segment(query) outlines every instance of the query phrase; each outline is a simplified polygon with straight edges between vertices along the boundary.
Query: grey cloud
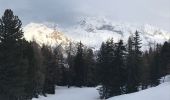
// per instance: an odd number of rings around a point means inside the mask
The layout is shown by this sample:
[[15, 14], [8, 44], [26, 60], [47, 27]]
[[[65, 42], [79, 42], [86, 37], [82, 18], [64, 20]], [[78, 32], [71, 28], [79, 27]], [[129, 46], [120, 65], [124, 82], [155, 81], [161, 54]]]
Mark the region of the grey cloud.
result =
[[0, 3], [0, 14], [2, 14], [5, 9], [9, 8], [13, 9], [16, 14], [23, 20], [24, 24], [26, 24], [30, 22], [41, 22], [48, 21], [57, 23], [64, 26], [68, 26], [72, 25], [76, 22], [77, 18], [77, 17], [94, 16], [107, 16], [111, 18], [112, 20], [117, 21], [127, 22], [141, 24], [149, 24], [157, 26], [166, 30], [170, 31], [170, 0], [1, 0]]

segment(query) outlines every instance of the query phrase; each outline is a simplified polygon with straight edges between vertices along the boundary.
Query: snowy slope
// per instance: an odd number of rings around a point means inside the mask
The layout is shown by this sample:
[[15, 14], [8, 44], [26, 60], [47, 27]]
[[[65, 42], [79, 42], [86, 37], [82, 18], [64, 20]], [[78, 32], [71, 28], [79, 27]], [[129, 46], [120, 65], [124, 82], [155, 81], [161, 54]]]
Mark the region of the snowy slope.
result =
[[[168, 76], [166, 76], [164, 81], [166, 82], [164, 83], [163, 83], [155, 87], [154, 87], [144, 90], [134, 93], [128, 94], [117, 96], [107, 99], [108, 100], [170, 100], [170, 75]], [[34, 100], [99, 100], [99, 95], [97, 90], [95, 89], [97, 88], [85, 88], [87, 87], [82, 88], [70, 87], [72, 88], [62, 87], [56, 87], [56, 94], [54, 95], [47, 95], [47, 97], [41, 97], [37, 99], [31, 99]]]
[[156, 87], [151, 88], [149, 89], [143, 90], [139, 92], [128, 94], [123, 95], [119, 96], [113, 97], [107, 100], [170, 100], [170, 83], [168, 82], [166, 82]]
[[168, 76], [163, 77], [160, 79], [160, 83], [169, 82], [170, 82], [170, 75], [166, 75]]
[[166, 76], [161, 78], [161, 83], [163, 83], [155, 87], [140, 91], [135, 93], [127, 94], [123, 95], [110, 98], [107, 100], [170, 100], [170, 75], [168, 75]]
[[41, 97], [37, 99], [31, 99], [34, 100], [98, 100], [99, 96], [98, 92], [97, 92], [96, 88], [79, 88], [71, 87], [73, 88], [61, 87], [56, 87], [56, 94], [54, 95], [48, 95], [48, 97]]

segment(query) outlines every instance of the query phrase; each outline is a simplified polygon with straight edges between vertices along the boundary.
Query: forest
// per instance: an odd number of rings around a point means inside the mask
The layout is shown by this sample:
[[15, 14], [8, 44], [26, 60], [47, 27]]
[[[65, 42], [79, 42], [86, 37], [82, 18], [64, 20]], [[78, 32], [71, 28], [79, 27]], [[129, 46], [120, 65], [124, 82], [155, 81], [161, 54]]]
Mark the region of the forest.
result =
[[11, 9], [6, 9], [4, 13], [0, 19], [0, 100], [30, 100], [33, 98], [37, 98], [41, 95], [45, 96], [48, 94], [55, 94], [55, 86], [67, 86], [68, 88], [72, 86], [80, 87], [94, 87], [99, 86], [98, 90], [100, 95], [100, 99], [106, 99], [110, 97], [119, 95], [124, 94], [136, 92], [147, 88], [156, 86], [160, 84], [160, 78], [170, 73], [170, 42], [166, 41], [162, 44], [156, 44], [156, 43], [145, 50], [141, 50], [142, 45], [140, 35], [137, 29], [133, 35], [129, 37], [128, 41], [124, 41], [120, 39], [118, 42], [114, 42], [114, 37], [110, 37], [107, 41], [103, 41], [99, 50], [95, 50], [85, 45], [81, 42], [74, 43], [70, 42], [69, 46], [63, 49], [61, 45], [57, 44], [54, 48], [46, 45], [40, 45], [35, 41], [27, 42], [23, 36], [22, 23], [18, 16], [14, 14]]

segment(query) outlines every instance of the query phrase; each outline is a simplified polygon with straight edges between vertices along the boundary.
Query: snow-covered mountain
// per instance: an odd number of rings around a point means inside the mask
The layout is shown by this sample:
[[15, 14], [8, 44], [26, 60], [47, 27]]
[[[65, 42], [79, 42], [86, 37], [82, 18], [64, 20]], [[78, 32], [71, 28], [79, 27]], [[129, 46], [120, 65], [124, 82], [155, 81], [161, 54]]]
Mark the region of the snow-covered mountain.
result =
[[53, 46], [60, 45], [58, 44], [64, 45], [68, 45], [70, 41], [70, 39], [64, 35], [64, 33], [60, 31], [53, 28], [47, 26], [47, 25], [35, 23], [31, 23], [27, 25], [26, 25], [23, 30], [24, 30], [24, 36], [26, 39], [26, 40], [30, 41], [34, 40], [41, 45], [43, 44]]
[[[138, 25], [123, 23], [116, 23], [112, 21], [105, 18], [101, 18], [92, 17], [88, 18], [84, 18], [83, 20], [81, 20], [75, 25], [71, 27], [57, 30], [55, 30], [47, 25], [42, 24], [32, 23], [29, 24], [24, 27], [24, 35], [27, 40], [31, 40], [33, 39], [37, 41], [38, 43], [43, 44], [54, 45], [58, 44], [69, 45], [67, 44], [71, 41], [82, 41], [85, 45], [96, 48], [98, 49], [103, 41], [105, 41], [109, 38], [111, 38], [113, 37], [115, 42], [119, 40], [119, 39], [123, 39], [126, 42], [129, 36], [132, 35], [137, 29], [140, 33], [140, 34], [142, 41], [143, 48], [145, 48], [147, 46], [152, 45], [155, 43], [162, 43], [170, 39], [170, 33], [168, 32], [152, 26], [150, 25]], [[62, 32], [60, 31], [58, 30], [62, 30]]]
[[75, 25], [75, 26], [68, 29], [65, 33], [70, 37], [80, 41], [80, 40], [87, 45], [98, 48], [100, 45], [102, 41], [106, 41], [107, 38], [113, 37], [115, 42], [120, 39], [124, 39], [125, 41], [126, 42], [129, 36], [133, 34], [137, 29], [140, 33], [140, 34], [142, 41], [143, 47], [156, 43], [162, 43], [170, 39], [170, 32], [168, 32], [152, 26], [150, 25], [139, 25], [123, 23], [118, 22], [116, 23], [112, 21], [105, 18], [99, 18], [93, 17], [91, 18], [84, 18], [83, 20], [79, 21], [78, 25]]

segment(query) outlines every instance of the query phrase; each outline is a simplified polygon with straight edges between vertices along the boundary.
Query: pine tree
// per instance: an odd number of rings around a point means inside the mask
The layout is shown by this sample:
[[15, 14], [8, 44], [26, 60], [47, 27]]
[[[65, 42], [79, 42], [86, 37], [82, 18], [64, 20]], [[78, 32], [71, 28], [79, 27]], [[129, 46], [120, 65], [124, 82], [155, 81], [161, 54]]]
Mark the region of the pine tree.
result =
[[68, 69], [66, 65], [65, 67], [66, 63], [65, 65], [65, 59], [64, 59], [62, 51], [64, 49], [60, 46], [62, 45], [59, 45], [54, 48], [55, 61], [56, 59], [57, 69], [56, 67], [57, 70], [56, 75], [57, 73], [55, 81], [56, 79], [57, 83], [55, 84], [63, 86], [68, 85], [68, 74], [67, 76], [68, 72]]
[[30, 99], [34, 97], [38, 97], [38, 95], [42, 94], [43, 90], [44, 83], [45, 77], [45, 72], [44, 74], [45, 66], [43, 64], [44, 58], [43, 58], [40, 46], [34, 41], [32, 42], [28, 43], [30, 44], [26, 44], [24, 45], [29, 45], [25, 48], [24, 53], [24, 54], [27, 58], [29, 62], [29, 66], [27, 70], [27, 83], [25, 87], [26, 87], [25, 91], [26, 91], [28, 98]]
[[142, 58], [141, 60], [142, 54], [142, 53], [140, 49], [141, 48], [140, 44], [141, 46], [141, 42], [140, 38], [138, 30], [137, 32], [136, 30], [135, 35], [133, 38], [134, 42], [134, 71], [133, 69], [134, 77], [134, 88], [137, 92], [138, 91], [138, 87], [140, 84], [140, 77], [141, 79], [140, 74], [140, 67], [143, 67], [141, 66], [142, 62]]
[[127, 58], [127, 62], [128, 74], [127, 78], [128, 76], [127, 81], [127, 87], [126, 92], [129, 93], [133, 92], [133, 88], [134, 82], [133, 81], [134, 77], [133, 73], [134, 61], [134, 53], [133, 46], [134, 48], [133, 44], [133, 40], [132, 35], [131, 38], [130, 36], [128, 40], [127, 51], [128, 51]]
[[150, 63], [150, 76], [151, 86], [157, 86], [159, 83], [159, 79], [161, 76], [161, 72], [160, 74], [161, 70], [160, 72], [162, 65], [161, 66], [161, 61], [160, 57], [161, 59], [160, 50], [161, 52], [160, 48], [161, 49], [157, 43], [156, 49], [154, 50], [152, 56], [153, 54], [153, 56]]
[[93, 86], [96, 86], [97, 82], [95, 81], [97, 81], [96, 78], [96, 69], [94, 56], [93, 51], [91, 48], [87, 48], [84, 53], [84, 56], [86, 57], [84, 57], [86, 69], [85, 70], [85, 74], [86, 72], [85, 76], [85, 80], [86, 86], [91, 86], [89, 87]]
[[19, 18], [13, 14], [13, 11], [9, 9], [8, 9], [6, 10], [5, 10], [4, 14], [0, 20], [0, 80], [0, 98], [4, 100], [23, 100], [23, 97], [24, 99], [26, 95], [25, 92], [25, 87], [24, 87], [26, 83], [25, 84], [26, 74], [26, 70], [28, 67], [28, 61], [27, 59], [23, 57], [23, 45], [25, 41], [24, 42], [23, 36], [22, 27], [21, 29], [22, 24]]
[[75, 56], [75, 52], [73, 48], [73, 44], [70, 42], [68, 47], [66, 51], [67, 53], [67, 59], [66, 60], [68, 64], [68, 87], [69, 87], [75, 84], [74, 81], [75, 74], [74, 63]]
[[140, 75], [139, 77], [140, 72], [140, 68], [142, 63], [141, 60], [142, 53], [140, 49], [141, 48], [140, 44], [141, 46], [141, 42], [140, 38], [139, 33], [140, 32], [136, 31], [134, 37], [130, 37], [128, 41], [128, 54], [127, 59], [128, 75], [127, 89], [127, 93], [135, 92], [138, 91], [138, 87], [140, 83]]
[[[160, 54], [161, 52], [161, 66], [162, 64], [161, 72], [161, 76], [164, 76], [168, 74], [168, 70], [170, 69], [170, 43], [166, 42], [163, 44]], [[170, 73], [170, 72], [169, 71], [169, 73]]]
[[51, 49], [52, 48], [50, 48], [47, 46], [43, 45], [41, 51], [42, 49], [42, 54], [44, 58], [44, 62], [43, 63], [45, 67], [45, 78], [43, 90], [44, 95], [46, 93], [51, 94], [55, 94], [55, 85], [56, 81], [55, 83], [56, 70], [56, 66], [55, 57]]
[[115, 44], [113, 43], [113, 39], [108, 39], [106, 43], [102, 43], [100, 50], [98, 54], [97, 63], [98, 63], [97, 66], [98, 67], [97, 70], [99, 83], [102, 85], [99, 89], [100, 98], [107, 98], [112, 96], [115, 95], [114, 92], [114, 86], [113, 86], [114, 84], [113, 77], [115, 73], [114, 66], [113, 68], [114, 62], [113, 64], [114, 60], [114, 50]]
[[127, 78], [126, 80], [127, 73], [126, 60], [125, 62], [126, 58], [126, 49], [123, 43], [123, 40], [120, 40], [116, 45], [115, 56], [114, 65], [116, 72], [115, 70], [116, 75], [113, 76], [117, 78], [113, 81], [117, 84], [115, 87], [115, 88], [118, 87], [116, 91], [117, 92], [118, 92], [117, 94], [119, 95], [123, 93], [125, 93], [126, 89], [125, 89]]
[[75, 85], [80, 87], [84, 85], [85, 85], [85, 65], [83, 64], [85, 64], [83, 56], [84, 56], [83, 53], [83, 44], [80, 42], [78, 45], [77, 50], [77, 54], [76, 54], [74, 62], [76, 63], [74, 63], [75, 73]]
[[140, 75], [141, 79], [141, 83], [142, 89], [146, 89], [148, 86], [149, 84], [150, 86], [150, 69], [151, 71], [150, 65], [152, 58], [153, 60], [152, 54], [153, 56], [152, 51], [152, 50], [151, 47], [149, 51], [145, 51], [143, 55], [142, 56], [142, 62], [141, 67], [142, 65], [141, 69], [140, 73], [141, 71]]

